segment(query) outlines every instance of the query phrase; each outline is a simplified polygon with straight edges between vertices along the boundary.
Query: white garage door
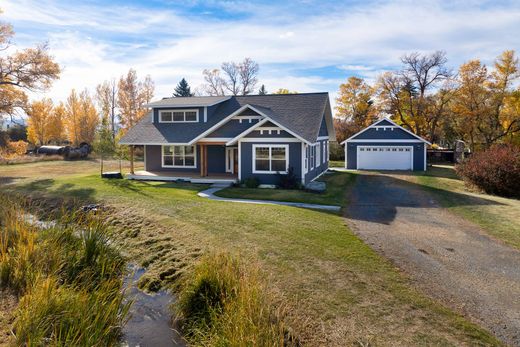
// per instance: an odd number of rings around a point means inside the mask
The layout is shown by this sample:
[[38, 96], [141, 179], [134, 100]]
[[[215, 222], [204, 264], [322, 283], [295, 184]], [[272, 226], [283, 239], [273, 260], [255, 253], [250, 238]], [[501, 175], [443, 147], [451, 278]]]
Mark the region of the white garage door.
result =
[[413, 147], [409, 146], [357, 146], [357, 169], [376, 170], [412, 170], [413, 156]]

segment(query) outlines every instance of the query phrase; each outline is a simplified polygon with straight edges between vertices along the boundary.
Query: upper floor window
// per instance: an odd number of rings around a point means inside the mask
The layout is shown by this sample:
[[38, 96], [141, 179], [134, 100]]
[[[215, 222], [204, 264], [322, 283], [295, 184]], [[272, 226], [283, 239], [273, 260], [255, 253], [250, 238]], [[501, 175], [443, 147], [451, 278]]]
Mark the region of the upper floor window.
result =
[[159, 110], [159, 122], [163, 123], [182, 122], [198, 122], [198, 109], [188, 110]]

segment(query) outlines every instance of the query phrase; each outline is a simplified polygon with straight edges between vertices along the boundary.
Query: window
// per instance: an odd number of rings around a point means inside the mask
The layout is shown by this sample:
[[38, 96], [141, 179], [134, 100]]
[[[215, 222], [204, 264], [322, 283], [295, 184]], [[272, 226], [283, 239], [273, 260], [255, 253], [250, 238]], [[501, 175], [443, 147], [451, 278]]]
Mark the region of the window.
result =
[[315, 163], [315, 158], [314, 153], [315, 149], [314, 145], [312, 145], [309, 147], [310, 151], [310, 168], [311, 170], [314, 169]]
[[318, 142], [316, 145], [316, 167], [320, 166], [321, 160], [321, 142]]
[[164, 123], [179, 122], [198, 122], [198, 110], [194, 109], [195, 110], [163, 110], [159, 111], [159, 122]]
[[162, 146], [162, 167], [167, 167], [196, 168], [196, 150], [195, 146]]
[[328, 141], [325, 141], [323, 145], [323, 163], [326, 163], [327, 161], [328, 156], [327, 155], [328, 145]]
[[304, 167], [305, 173], [308, 172], [308, 168], [309, 152], [309, 146], [305, 145], [304, 144], [305, 148], [305, 154]]
[[288, 145], [253, 145], [253, 173], [288, 173]]

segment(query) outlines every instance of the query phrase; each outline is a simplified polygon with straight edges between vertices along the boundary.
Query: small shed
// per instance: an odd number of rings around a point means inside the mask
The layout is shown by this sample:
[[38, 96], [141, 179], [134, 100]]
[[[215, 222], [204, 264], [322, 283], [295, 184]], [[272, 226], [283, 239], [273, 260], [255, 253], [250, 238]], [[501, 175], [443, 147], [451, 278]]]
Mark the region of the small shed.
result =
[[427, 167], [427, 161], [426, 146], [432, 144], [399, 125], [398, 125], [386, 117], [374, 123], [341, 143], [345, 146], [345, 168], [356, 170], [402, 170], [425, 171]]

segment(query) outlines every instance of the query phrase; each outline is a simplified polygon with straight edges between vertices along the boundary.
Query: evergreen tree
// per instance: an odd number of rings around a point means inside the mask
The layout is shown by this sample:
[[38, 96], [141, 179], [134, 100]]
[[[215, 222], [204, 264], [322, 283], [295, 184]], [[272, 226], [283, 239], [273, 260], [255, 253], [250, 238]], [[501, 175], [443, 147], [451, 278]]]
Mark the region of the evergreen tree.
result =
[[178, 97], [190, 97], [194, 96], [194, 93], [192, 93], [189, 85], [185, 79], [186, 78], [182, 78], [182, 79], [175, 88], [173, 95], [173, 96]]
[[266, 95], [267, 93], [267, 89], [266, 91], [265, 85], [262, 84], [262, 85], [259, 90], [258, 94], [261, 95]]

